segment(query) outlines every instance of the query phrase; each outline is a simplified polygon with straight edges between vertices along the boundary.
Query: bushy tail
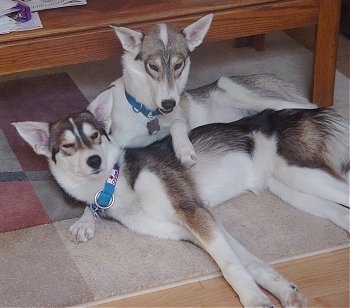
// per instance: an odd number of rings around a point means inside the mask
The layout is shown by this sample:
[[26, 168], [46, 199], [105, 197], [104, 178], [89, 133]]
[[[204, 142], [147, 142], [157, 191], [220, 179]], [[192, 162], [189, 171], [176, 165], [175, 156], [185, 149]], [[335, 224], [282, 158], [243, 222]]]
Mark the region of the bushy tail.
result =
[[273, 75], [269, 74], [250, 74], [252, 75], [235, 76], [231, 76], [230, 79], [239, 84], [245, 87], [260, 96], [266, 98], [271, 98], [284, 100], [292, 102], [301, 103], [308, 103], [308, 101], [297, 89], [294, 84], [288, 81], [283, 80]]

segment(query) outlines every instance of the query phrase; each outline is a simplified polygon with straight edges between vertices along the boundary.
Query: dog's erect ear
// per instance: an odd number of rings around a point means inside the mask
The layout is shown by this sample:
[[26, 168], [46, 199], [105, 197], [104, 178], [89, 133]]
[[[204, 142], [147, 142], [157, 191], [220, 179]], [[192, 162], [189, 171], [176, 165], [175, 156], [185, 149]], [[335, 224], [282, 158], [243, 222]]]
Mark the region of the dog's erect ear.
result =
[[115, 31], [121, 43], [124, 50], [134, 53], [139, 53], [141, 46], [143, 35], [143, 33], [128, 28], [111, 25], [111, 26]]
[[213, 14], [209, 14], [199, 19], [199, 20], [183, 29], [183, 32], [185, 36], [189, 50], [192, 51], [198, 46], [201, 44], [206, 34], [210, 27], [213, 16]]
[[14, 122], [10, 124], [14, 125], [20, 135], [33, 149], [38, 155], [44, 155], [50, 158], [49, 143], [49, 124], [45, 122], [37, 122], [28, 121], [24, 122]]
[[104, 124], [104, 127], [107, 133], [109, 132], [111, 127], [112, 122], [112, 118], [113, 96], [113, 87], [111, 87], [106, 90], [98, 95], [89, 105], [87, 108], [90, 112], [94, 115], [95, 119]]

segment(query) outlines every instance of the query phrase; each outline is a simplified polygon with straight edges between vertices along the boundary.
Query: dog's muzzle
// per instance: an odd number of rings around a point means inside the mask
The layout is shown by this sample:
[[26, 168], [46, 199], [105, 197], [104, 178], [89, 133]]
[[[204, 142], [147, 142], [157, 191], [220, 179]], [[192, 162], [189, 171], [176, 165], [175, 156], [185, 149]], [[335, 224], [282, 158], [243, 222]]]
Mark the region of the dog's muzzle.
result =
[[172, 112], [176, 105], [176, 101], [172, 99], [165, 99], [167, 100], [163, 100], [161, 103], [162, 108], [160, 108], [160, 112], [164, 114], [167, 114]]
[[101, 164], [102, 161], [100, 156], [96, 155], [91, 155], [93, 156], [88, 157], [87, 161], [87, 165], [94, 169], [94, 170], [98, 170], [100, 168]]

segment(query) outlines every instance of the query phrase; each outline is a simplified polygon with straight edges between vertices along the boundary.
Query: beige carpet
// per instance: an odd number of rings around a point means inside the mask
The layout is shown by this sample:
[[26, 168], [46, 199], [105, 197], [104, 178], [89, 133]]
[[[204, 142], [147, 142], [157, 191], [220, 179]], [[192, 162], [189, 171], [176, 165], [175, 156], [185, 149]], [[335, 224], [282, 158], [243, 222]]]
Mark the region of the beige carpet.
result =
[[[152, 237], [133, 234], [116, 223], [109, 221], [102, 221], [98, 224], [95, 238], [88, 243], [78, 244], [69, 241], [65, 234], [73, 220], [65, 220], [51, 224], [0, 234], [0, 302], [0, 306], [63, 306], [87, 304], [112, 298], [120, 298], [220, 275], [217, 267], [204, 251], [188, 243], [159, 239]], [[266, 191], [260, 195], [246, 194], [217, 207], [214, 212], [218, 220], [222, 222], [229, 232], [254, 253], [269, 262], [332, 250], [349, 244], [349, 237], [345, 232], [331, 223], [296, 210], [285, 204]], [[192, 69], [188, 86], [192, 87], [212, 81], [223, 75], [260, 73], [271, 73], [291, 81], [306, 95], [310, 86], [312, 63], [311, 53], [284, 34], [279, 32], [267, 36], [266, 52], [257, 52], [251, 48], [232, 49], [230, 42], [206, 44], [196, 50], [192, 58]], [[64, 68], [90, 101], [112, 81], [120, 76], [119, 58], [107, 61]], [[349, 80], [337, 72], [336, 82], [335, 109], [347, 116], [349, 112]], [[7, 76], [6, 78], [20, 78], [21, 76]], [[6, 246], [1, 243], [12, 243]]]

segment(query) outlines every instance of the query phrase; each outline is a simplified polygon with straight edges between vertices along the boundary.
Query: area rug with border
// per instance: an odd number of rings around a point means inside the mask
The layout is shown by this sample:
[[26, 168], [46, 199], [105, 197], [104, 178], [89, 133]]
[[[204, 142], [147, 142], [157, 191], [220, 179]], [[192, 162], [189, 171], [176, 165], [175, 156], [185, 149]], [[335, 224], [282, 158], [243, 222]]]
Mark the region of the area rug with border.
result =
[[[0, 271], [0, 306], [68, 306], [86, 304], [110, 298], [120, 298], [221, 275], [216, 265], [204, 251], [190, 243], [160, 239], [132, 233], [114, 221], [102, 221], [98, 223], [95, 237], [87, 243], [79, 244], [70, 241], [67, 235], [68, 228], [83, 211], [83, 205], [71, 199], [60, 190], [50, 175], [44, 158], [35, 155], [29, 147], [18, 135], [10, 123], [14, 121], [36, 120], [51, 121], [84, 108], [89, 103], [69, 75], [64, 72], [41, 76], [0, 82]], [[216, 217], [232, 235], [256, 255], [269, 262], [336, 249], [348, 245], [349, 239], [347, 233], [329, 222], [304, 213], [289, 206], [268, 192], [257, 195], [246, 193], [217, 207], [213, 212]]]

